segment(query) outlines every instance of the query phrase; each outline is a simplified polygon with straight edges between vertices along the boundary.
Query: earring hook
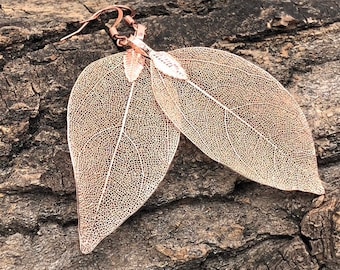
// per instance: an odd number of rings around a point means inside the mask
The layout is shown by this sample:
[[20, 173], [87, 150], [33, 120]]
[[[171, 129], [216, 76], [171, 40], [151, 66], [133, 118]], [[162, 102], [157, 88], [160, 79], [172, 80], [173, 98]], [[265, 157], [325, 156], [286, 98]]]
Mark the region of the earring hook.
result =
[[134, 21], [133, 18], [136, 14], [135, 10], [132, 9], [127, 6], [123, 5], [112, 5], [114, 6], [109, 6], [94, 13], [89, 19], [82, 21], [82, 25], [79, 29], [72, 33], [60, 39], [62, 40], [59, 41], [63, 41], [77, 34], [83, 30], [87, 25], [90, 22], [97, 19], [103, 14], [114, 11], [117, 11], [118, 15], [116, 20], [112, 27], [111, 28], [115, 29], [122, 20], [124, 15], [122, 10], [126, 10], [130, 11], [130, 15], [126, 15], [131, 17], [132, 21]]
[[[117, 46], [122, 47], [130, 47], [147, 58], [148, 56], [144, 49], [140, 48], [140, 46], [149, 50], [150, 48], [145, 44], [142, 41], [144, 37], [146, 28], [145, 26], [137, 23], [133, 18], [136, 14], [135, 10], [134, 10], [127, 6], [123, 5], [112, 5], [114, 6], [109, 6], [94, 13], [89, 19], [82, 21], [82, 25], [79, 29], [72, 33], [62, 38], [61, 41], [63, 41], [69, 38], [83, 30], [87, 25], [90, 22], [99, 18], [103, 14], [113, 11], [117, 11], [118, 15], [116, 19], [114, 24], [109, 28], [109, 32], [111, 37], [116, 40]], [[118, 24], [124, 19], [127, 24], [135, 30], [135, 32], [133, 36], [128, 37], [124, 35], [120, 35], [117, 29]], [[124, 15], [123, 11], [130, 11], [130, 15]], [[135, 43], [131, 41], [136, 40]], [[140, 45], [136, 45], [136, 43]]]

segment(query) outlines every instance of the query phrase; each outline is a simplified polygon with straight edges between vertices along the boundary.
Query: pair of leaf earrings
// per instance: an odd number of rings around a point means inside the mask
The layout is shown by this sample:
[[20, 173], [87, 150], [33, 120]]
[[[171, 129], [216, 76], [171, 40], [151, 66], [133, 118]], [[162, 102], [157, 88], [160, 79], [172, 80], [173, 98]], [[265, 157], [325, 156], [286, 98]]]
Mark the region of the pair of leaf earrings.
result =
[[[118, 17], [110, 31], [119, 46], [128, 47], [127, 51], [115, 54], [95, 61], [85, 68], [77, 79], [70, 96], [67, 115], [68, 139], [76, 184], [78, 204], [80, 248], [83, 253], [90, 253], [102, 239], [109, 235], [148, 200], [164, 177], [177, 149], [181, 132], [207, 155], [251, 180], [283, 190], [298, 190], [319, 194], [325, 193], [318, 173], [312, 136], [305, 118], [297, 103], [285, 88], [267, 72], [242, 58], [224, 51], [202, 47], [181, 48], [167, 53], [154, 51], [143, 42], [145, 27], [132, 20], [135, 12], [127, 6], [115, 5], [98, 11], [77, 31], [64, 38], [65, 39], [79, 32], [91, 21], [98, 18], [103, 13], [117, 11]], [[135, 31], [135, 35], [128, 37], [119, 35], [116, 27], [123, 18]], [[124, 12], [130, 13], [124, 17]]]

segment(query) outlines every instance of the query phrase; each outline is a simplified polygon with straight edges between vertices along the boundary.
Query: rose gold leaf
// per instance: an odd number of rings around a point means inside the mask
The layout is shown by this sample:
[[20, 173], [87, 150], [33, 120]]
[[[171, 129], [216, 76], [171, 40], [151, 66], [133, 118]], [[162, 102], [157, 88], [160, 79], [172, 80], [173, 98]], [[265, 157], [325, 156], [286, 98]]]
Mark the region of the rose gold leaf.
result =
[[131, 83], [126, 79], [123, 63], [123, 53], [119, 53], [94, 62], [84, 69], [78, 78], [72, 90], [68, 106], [67, 122], [68, 126], [68, 140], [76, 184], [78, 207], [80, 247], [83, 253], [90, 253], [101, 240], [111, 233], [142, 206], [151, 195], [165, 175], [175, 153], [179, 140], [179, 132], [160, 110], [152, 94], [149, 70], [142, 70], [138, 78]]
[[126, 51], [126, 53], [123, 58], [125, 75], [129, 82], [132, 82], [136, 80], [140, 74], [143, 69], [145, 62], [145, 57], [133, 50], [134, 49], [130, 49]]
[[181, 79], [184, 80], [188, 79], [187, 75], [185, 71], [177, 60], [169, 54], [165, 52], [161, 51], [151, 51], [149, 55], [154, 64], [156, 68], [165, 74], [177, 79]]
[[257, 182], [284, 190], [298, 190], [320, 194], [325, 193], [318, 174], [313, 139], [306, 120], [299, 106], [290, 94], [278, 81], [265, 71], [242, 58], [223, 51], [206, 48], [193, 47], [180, 49], [170, 52], [181, 64], [188, 74], [189, 80], [178, 80], [165, 76], [157, 70], [156, 64], [151, 66], [153, 92], [157, 101], [164, 112], [180, 131], [210, 157], [234, 170], [244, 176]]

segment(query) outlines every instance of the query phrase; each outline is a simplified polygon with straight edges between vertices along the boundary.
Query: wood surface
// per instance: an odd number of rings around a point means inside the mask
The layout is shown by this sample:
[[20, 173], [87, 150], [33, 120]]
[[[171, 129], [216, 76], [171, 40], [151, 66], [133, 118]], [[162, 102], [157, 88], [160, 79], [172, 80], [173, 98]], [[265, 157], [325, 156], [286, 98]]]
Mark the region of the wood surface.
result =
[[83, 255], [79, 252], [75, 187], [66, 136], [66, 110], [69, 94], [78, 75], [92, 61], [119, 51], [105, 30], [113, 16], [104, 16], [101, 22], [95, 22], [79, 35], [63, 43], [58, 40], [80, 27], [80, 21], [89, 18], [91, 13], [114, 3], [113, 1], [68, 1], [36, 0], [18, 1], [2, 0], [0, 4], [0, 269], [251, 269], [340, 269], [340, 208], [339, 204], [340, 156], [340, 1], [307, 0], [297, 1], [260, 0], [222, 1], [121, 1], [137, 10], [137, 21], [147, 26], [146, 42], [157, 51], [192, 46], [204, 46], [227, 50], [243, 57], [267, 70], [291, 92], [303, 109], [313, 133], [321, 178], [325, 183], [326, 195], [321, 197], [301, 192], [285, 192], [250, 182], [202, 154], [190, 141], [182, 137], [174, 162], [165, 179], [143, 208], [130, 218], [114, 233], [108, 237], [89, 255]]

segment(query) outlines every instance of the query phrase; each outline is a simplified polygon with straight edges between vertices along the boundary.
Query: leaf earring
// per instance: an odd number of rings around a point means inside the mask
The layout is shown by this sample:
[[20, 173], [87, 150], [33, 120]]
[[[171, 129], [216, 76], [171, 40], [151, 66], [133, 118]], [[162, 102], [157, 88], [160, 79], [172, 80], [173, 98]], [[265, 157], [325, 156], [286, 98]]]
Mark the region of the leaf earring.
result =
[[[99, 59], [85, 68], [78, 78], [70, 95], [67, 118], [69, 147], [75, 176], [78, 204], [80, 247], [83, 253], [90, 253], [101, 240], [110, 234], [141, 207], [152, 194], [164, 177], [175, 154], [181, 132], [207, 155], [251, 180], [283, 190], [298, 190], [319, 194], [325, 193], [318, 173], [312, 136], [305, 118], [297, 103], [285, 88], [267, 72], [244, 59], [228, 52], [202, 47], [190, 47], [167, 52], [156, 52], [143, 42], [145, 27], [135, 22], [133, 18], [135, 12], [127, 6], [116, 5], [96, 12], [80, 29], [63, 39], [81, 31], [87, 23], [106, 12], [117, 11], [117, 20], [110, 30], [111, 36], [117, 40], [117, 45], [127, 47], [127, 51]], [[135, 34], [129, 37], [119, 35], [116, 27], [123, 19], [135, 30]], [[131, 13], [124, 16], [124, 12]]]

